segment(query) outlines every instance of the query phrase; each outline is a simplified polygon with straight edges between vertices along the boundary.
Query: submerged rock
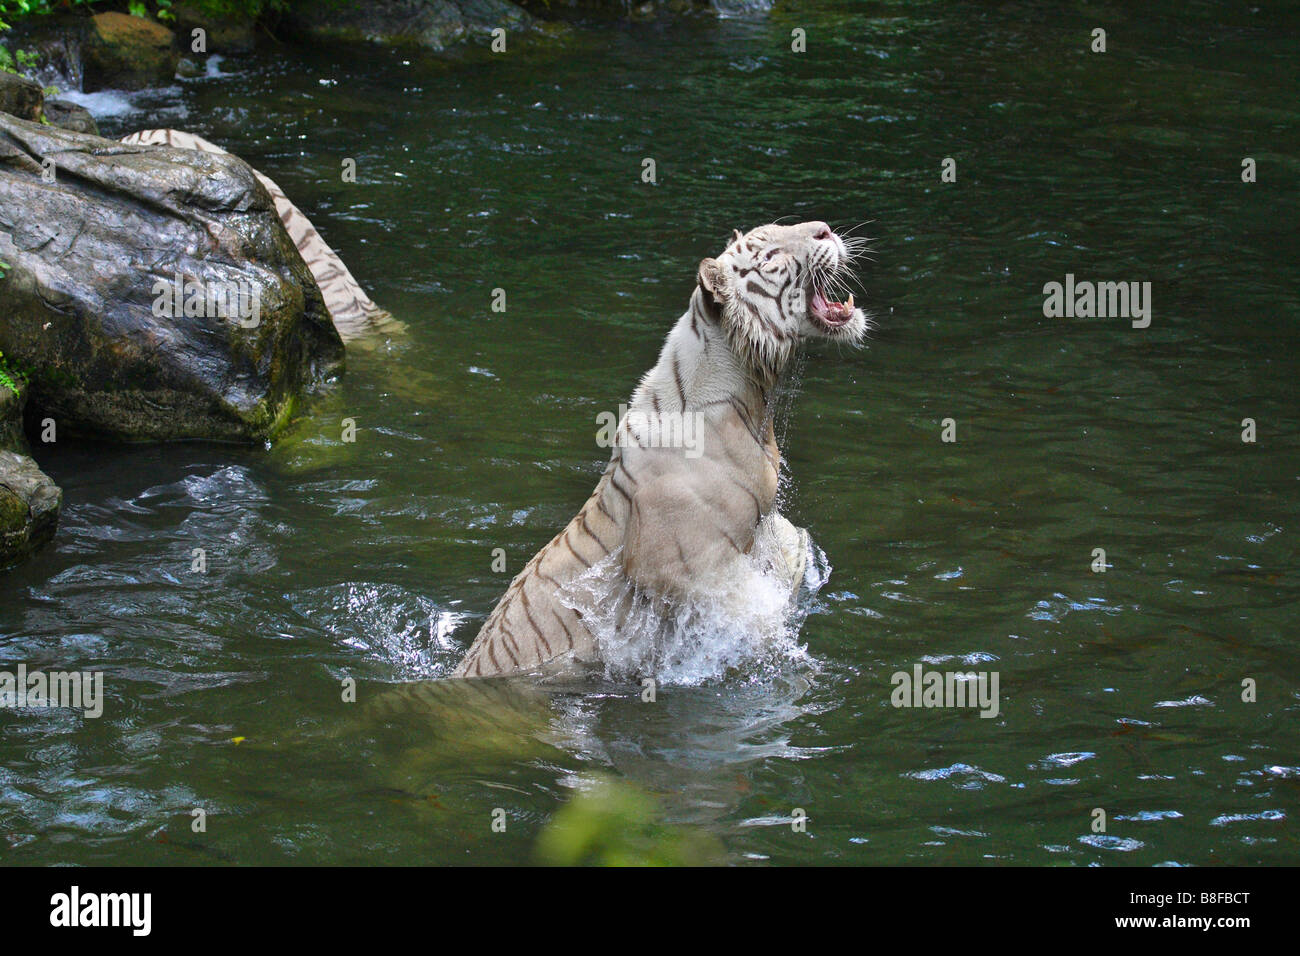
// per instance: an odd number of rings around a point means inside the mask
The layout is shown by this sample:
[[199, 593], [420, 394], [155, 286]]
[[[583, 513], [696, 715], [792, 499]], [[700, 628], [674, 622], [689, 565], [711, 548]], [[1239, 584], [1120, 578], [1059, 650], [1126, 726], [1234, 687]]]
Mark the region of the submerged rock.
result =
[[298, 1], [290, 9], [281, 24], [282, 31], [298, 39], [343, 42], [364, 42], [392, 46], [409, 46], [441, 51], [458, 42], [479, 35], [487, 41], [493, 29], [519, 30], [531, 27], [534, 19], [519, 6], [507, 0], [377, 0], [369, 3], [339, 6]]
[[196, 61], [188, 58], [179, 59], [176, 76], [185, 79], [194, 79], [204, 76], [206, 68]]
[[248, 165], [232, 155], [126, 144], [0, 116], [0, 258], [11, 267], [0, 283], [0, 350], [29, 370], [32, 404], [55, 421], [59, 436], [81, 434], [129, 440], [198, 438], [259, 442], [278, 432], [305, 391], [342, 371], [343, 345], [317, 285], [277, 215], [273, 201]]
[[115, 12], [95, 15], [81, 45], [83, 91], [88, 92], [106, 88], [133, 89], [169, 84], [175, 76], [179, 55], [173, 44], [173, 35], [167, 28], [152, 20]]

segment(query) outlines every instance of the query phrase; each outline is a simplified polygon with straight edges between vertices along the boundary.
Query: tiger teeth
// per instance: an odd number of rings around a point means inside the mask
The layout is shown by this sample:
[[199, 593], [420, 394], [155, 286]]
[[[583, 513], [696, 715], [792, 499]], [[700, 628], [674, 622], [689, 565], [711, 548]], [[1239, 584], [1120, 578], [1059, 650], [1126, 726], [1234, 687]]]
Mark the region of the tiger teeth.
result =
[[851, 313], [854, 309], [854, 298], [852, 293], [844, 304]]

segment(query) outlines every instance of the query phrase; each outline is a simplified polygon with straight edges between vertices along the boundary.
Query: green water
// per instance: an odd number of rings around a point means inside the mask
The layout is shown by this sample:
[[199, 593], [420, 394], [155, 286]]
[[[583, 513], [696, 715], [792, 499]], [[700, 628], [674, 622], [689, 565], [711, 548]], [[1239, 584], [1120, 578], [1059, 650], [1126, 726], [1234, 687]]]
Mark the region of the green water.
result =
[[[1140, 5], [1015, 3], [789, 4], [763, 15], [584, 30], [566, 51], [476, 57], [454, 66], [290, 48], [223, 64], [233, 75], [188, 84], [103, 124], [109, 134], [157, 124], [187, 127], [241, 154], [281, 183], [407, 332], [350, 351], [348, 376], [273, 451], [198, 444], [127, 448], [62, 442], [37, 454], [66, 495], [57, 542], [0, 583], [3, 667], [103, 670], [107, 705], [98, 721], [66, 711], [0, 712], [0, 859], [8, 863], [474, 863], [530, 861], [545, 823], [596, 775], [618, 777], [650, 795], [665, 828], [686, 827], [733, 863], [1279, 864], [1300, 861], [1300, 663], [1296, 656], [1297, 290], [1299, 16], [1273, 7], [1161, 2]], [[686, 302], [697, 263], [730, 234], [777, 218], [820, 219], [876, 237], [859, 296], [880, 325], [864, 352], [809, 354], [784, 432], [790, 517], [810, 528], [834, 568], [801, 632], [808, 657], [640, 700], [639, 688], [473, 691], [429, 681], [451, 668], [513, 573], [575, 513], [603, 468], [595, 417], [626, 399]], [[925, 668], [998, 672], [1001, 713], [891, 707], [892, 673]], [[1043, 317], [1043, 284], [1077, 278], [1152, 282], [1152, 320]], [[1087, 52], [1096, 25], [1108, 28], [1108, 53]], [[793, 28], [808, 30], [808, 53], [789, 52]], [[357, 678], [358, 703], [341, 703], [340, 681]], [[1258, 161], [1258, 183], [1241, 183], [1242, 157]], [[194, 547], [207, 549], [208, 573], [190, 573]], [[943, 157], [957, 159], [957, 183], [939, 181]], [[357, 159], [358, 183], [340, 181], [342, 159]], [[658, 185], [640, 182], [645, 157], [657, 161]], [[508, 574], [492, 572], [492, 548], [505, 549]], [[507, 312], [491, 312], [492, 289], [506, 289]], [[1242, 418], [1257, 422], [1258, 441], [1242, 443]], [[942, 419], [956, 420], [957, 442], [941, 442]], [[356, 420], [356, 443], [340, 441], [343, 418]], [[207, 811], [207, 832], [192, 832], [193, 809]], [[1112, 567], [1092, 572], [1095, 547]]]

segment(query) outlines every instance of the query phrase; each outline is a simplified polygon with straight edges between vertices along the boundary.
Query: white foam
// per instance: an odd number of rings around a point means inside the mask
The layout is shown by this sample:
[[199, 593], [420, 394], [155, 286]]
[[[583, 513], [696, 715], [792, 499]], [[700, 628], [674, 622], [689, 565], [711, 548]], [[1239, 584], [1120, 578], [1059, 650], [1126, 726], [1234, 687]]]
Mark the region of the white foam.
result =
[[137, 110], [131, 99], [131, 94], [120, 90], [102, 90], [90, 93], [85, 93], [75, 90], [64, 90], [58, 94], [57, 99], [73, 103], [84, 107], [98, 120], [126, 115]]
[[559, 601], [582, 615], [583, 622], [595, 636], [607, 679], [620, 682], [652, 675], [660, 685], [696, 685], [717, 680], [736, 670], [759, 670], [810, 659], [804, 646], [799, 643], [799, 629], [816, 592], [825, 581], [830, 569], [823, 553], [809, 540], [803, 582], [799, 585], [764, 569], [770, 564], [757, 548], [740, 565], [721, 591], [679, 607], [636, 590], [623, 573], [618, 549], [595, 564], [560, 591]]
[[146, 117], [145, 124], [150, 128], [183, 126], [184, 119], [188, 116], [189, 110], [181, 100], [179, 85], [135, 91], [106, 89], [88, 93], [72, 90], [61, 92], [56, 98], [80, 105], [87, 109], [98, 122], [131, 122], [126, 118], [139, 115]]

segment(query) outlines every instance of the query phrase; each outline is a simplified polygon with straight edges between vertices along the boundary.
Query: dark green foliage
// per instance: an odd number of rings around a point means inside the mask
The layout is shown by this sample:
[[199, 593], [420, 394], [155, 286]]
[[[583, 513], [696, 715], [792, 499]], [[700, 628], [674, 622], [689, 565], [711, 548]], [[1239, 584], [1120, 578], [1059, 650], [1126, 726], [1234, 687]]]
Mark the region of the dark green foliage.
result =
[[39, 15], [47, 15], [53, 12], [56, 6], [75, 9], [88, 8], [101, 0], [65, 0], [61, 3], [56, 0], [0, 0], [0, 20], [19, 20], [25, 17]]
[[[57, 8], [100, 12], [106, 10], [119, 10], [139, 16], [150, 16], [165, 22], [174, 20], [173, 7], [178, 0], [0, 0], [0, 24], [18, 21], [28, 17], [48, 15]], [[288, 5], [288, 0], [188, 0], [187, 6], [207, 18], [217, 21], [243, 21], [256, 20], [265, 14], [282, 12]]]
[[254, 20], [268, 13], [279, 13], [288, 7], [288, 0], [192, 0], [187, 5], [206, 17], [220, 21]]
[[[0, 0], [0, 32], [8, 30], [11, 24], [69, 9], [89, 14], [115, 10], [146, 18], [153, 18], [165, 23], [172, 23], [177, 19], [173, 7], [182, 0]], [[185, 6], [205, 19], [220, 23], [239, 23], [255, 21], [267, 16], [278, 15], [288, 8], [290, 0], [186, 0]], [[0, 41], [0, 71], [18, 73], [33, 66], [35, 54], [24, 50], [11, 51]], [[333, 0], [334, 6], [340, 3], [353, 4], [358, 0]]]

